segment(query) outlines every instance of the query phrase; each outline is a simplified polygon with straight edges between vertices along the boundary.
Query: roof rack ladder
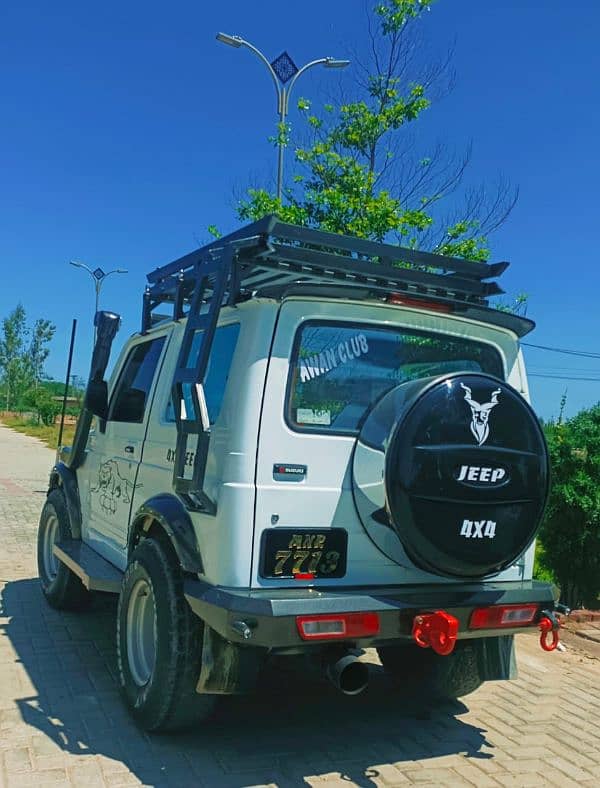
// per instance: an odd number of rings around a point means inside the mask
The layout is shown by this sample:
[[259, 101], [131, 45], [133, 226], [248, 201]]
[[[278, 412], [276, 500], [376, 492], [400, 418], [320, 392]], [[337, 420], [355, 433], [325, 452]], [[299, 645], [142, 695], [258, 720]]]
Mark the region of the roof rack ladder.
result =
[[[221, 307], [232, 272], [233, 259], [236, 251], [234, 244], [227, 244], [220, 250], [221, 254], [202, 258], [195, 264], [194, 278], [195, 284], [173, 381], [172, 392], [177, 432], [173, 477], [174, 490], [183, 497], [190, 508], [214, 514], [216, 510], [215, 504], [203, 490], [210, 435], [210, 424], [202, 385], [204, 381], [210, 352]], [[188, 456], [188, 440], [191, 435], [198, 435], [191, 479], [185, 477], [186, 460]], [[201, 315], [202, 305], [208, 305], [207, 310]]]

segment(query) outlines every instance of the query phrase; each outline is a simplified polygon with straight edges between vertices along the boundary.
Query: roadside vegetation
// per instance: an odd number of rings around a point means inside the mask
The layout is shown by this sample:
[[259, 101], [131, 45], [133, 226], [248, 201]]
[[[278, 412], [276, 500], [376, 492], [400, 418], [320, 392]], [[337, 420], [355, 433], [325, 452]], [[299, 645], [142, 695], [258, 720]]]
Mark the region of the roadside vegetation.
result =
[[[24, 398], [27, 394], [31, 401], [35, 398], [33, 394], [44, 377], [44, 366], [49, 354], [49, 344], [55, 334], [55, 326], [49, 319], [37, 318], [31, 327], [27, 321], [27, 316], [23, 305], [19, 303], [11, 313], [3, 319], [0, 330], [0, 408], [6, 411], [15, 410], [20, 404], [24, 404]], [[40, 406], [44, 409], [40, 399]]]
[[552, 486], [550, 500], [541, 530], [537, 555], [536, 575], [541, 579], [553, 578], [560, 587], [562, 600], [571, 607], [600, 608], [600, 403], [564, 421], [561, 415], [556, 421], [544, 425], [549, 449], [552, 472]]
[[[39, 318], [30, 324], [23, 304], [18, 304], [0, 323], [0, 419], [5, 425], [25, 434], [39, 438], [51, 448], [57, 448], [59, 427], [57, 420], [62, 408], [62, 400], [64, 393], [64, 383], [48, 380], [45, 375], [44, 366], [49, 354], [49, 344], [55, 334], [55, 326], [49, 319]], [[80, 410], [83, 393], [83, 381], [75, 379], [70, 386], [66, 412], [67, 420], [63, 434], [62, 444], [71, 442], [74, 431], [74, 421]]]
[[[0, 423], [16, 431], [39, 439], [52, 449], [56, 449], [58, 444], [59, 424], [49, 426], [36, 423], [30, 419], [17, 415], [7, 415], [5, 414], [0, 417]], [[75, 424], [65, 424], [61, 443], [64, 445], [71, 445], [75, 430]]]

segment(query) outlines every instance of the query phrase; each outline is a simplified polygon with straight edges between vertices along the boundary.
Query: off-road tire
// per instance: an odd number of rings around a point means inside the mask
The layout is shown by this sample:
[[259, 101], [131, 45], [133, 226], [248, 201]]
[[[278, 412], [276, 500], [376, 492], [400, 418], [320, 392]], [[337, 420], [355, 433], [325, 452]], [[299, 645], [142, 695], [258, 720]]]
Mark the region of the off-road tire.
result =
[[[127, 707], [138, 724], [147, 731], [165, 732], [184, 729], [208, 717], [212, 711], [215, 703], [214, 697], [195, 693], [201, 665], [203, 634], [203, 624], [191, 611], [183, 595], [182, 575], [173, 552], [154, 539], [149, 538], [141, 542], [132, 555], [123, 578], [117, 613], [117, 648], [119, 685]], [[148, 585], [154, 598], [155, 660], [148, 679], [142, 686], [134, 678], [131, 666], [127, 633], [129, 607], [140, 581]]]
[[379, 647], [377, 651], [386, 673], [402, 686], [407, 694], [425, 696], [442, 700], [451, 700], [470, 694], [480, 687], [483, 682], [480, 673], [478, 659], [478, 640], [464, 640], [457, 642], [452, 653], [446, 656], [437, 655], [432, 649], [423, 649], [415, 645]]
[[49, 529], [56, 528], [54, 542], [72, 539], [72, 535], [68, 513], [63, 493], [60, 489], [56, 488], [49, 493], [41, 513], [38, 531], [37, 553], [38, 569], [42, 590], [49, 604], [56, 609], [71, 610], [83, 610], [88, 607], [91, 600], [91, 594], [84, 586], [78, 576], [73, 573], [62, 561], [55, 559], [54, 564], [55, 574], [49, 572], [47, 551], [52, 547], [48, 543]]

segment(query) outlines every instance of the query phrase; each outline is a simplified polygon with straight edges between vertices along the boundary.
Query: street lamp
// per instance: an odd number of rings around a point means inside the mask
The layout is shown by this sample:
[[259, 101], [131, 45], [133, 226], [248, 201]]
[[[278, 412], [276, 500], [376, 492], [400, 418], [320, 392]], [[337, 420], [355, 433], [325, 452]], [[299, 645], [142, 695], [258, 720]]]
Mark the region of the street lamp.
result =
[[286, 51], [270, 63], [266, 57], [259, 49], [239, 36], [219, 32], [216, 36], [217, 40], [235, 48], [245, 47], [255, 54], [266, 66], [274, 83], [277, 99], [277, 111], [279, 116], [280, 128], [278, 147], [277, 198], [282, 200], [283, 160], [285, 143], [283, 131], [289, 108], [289, 97], [298, 78], [309, 69], [317, 65], [322, 65], [326, 68], [344, 68], [350, 64], [350, 60], [343, 60], [330, 57], [320, 58], [310, 62], [299, 69]]
[[[128, 270], [120, 268], [105, 272], [99, 267], [93, 270], [83, 263], [71, 259], [70, 264], [78, 268], [83, 269], [88, 272], [94, 281], [95, 291], [95, 315], [99, 309], [99, 300], [101, 288], [107, 277], [114, 273], [123, 274], [128, 273]], [[96, 338], [97, 331], [94, 320], [94, 342]]]

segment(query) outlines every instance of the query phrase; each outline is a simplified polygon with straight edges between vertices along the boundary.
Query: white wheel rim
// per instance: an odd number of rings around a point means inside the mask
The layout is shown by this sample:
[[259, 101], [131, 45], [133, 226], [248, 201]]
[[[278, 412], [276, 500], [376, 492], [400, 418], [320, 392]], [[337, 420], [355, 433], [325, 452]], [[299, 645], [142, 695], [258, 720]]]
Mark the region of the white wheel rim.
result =
[[155, 602], [151, 586], [146, 580], [140, 579], [133, 588], [129, 600], [127, 614], [127, 655], [130, 672], [135, 683], [141, 687], [146, 685], [153, 674], [156, 656], [156, 615]]
[[54, 544], [58, 541], [59, 531], [58, 517], [54, 512], [48, 518], [44, 535], [43, 552], [44, 569], [49, 580], [54, 580], [58, 571], [58, 560], [54, 554], [53, 549]]

